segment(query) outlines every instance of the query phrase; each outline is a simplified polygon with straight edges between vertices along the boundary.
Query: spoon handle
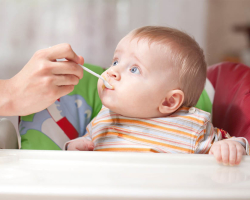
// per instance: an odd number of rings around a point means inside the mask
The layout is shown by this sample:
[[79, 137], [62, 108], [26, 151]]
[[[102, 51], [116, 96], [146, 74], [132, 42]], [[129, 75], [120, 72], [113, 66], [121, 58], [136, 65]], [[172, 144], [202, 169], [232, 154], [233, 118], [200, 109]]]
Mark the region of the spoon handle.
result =
[[79, 64], [78, 65], [80, 66], [86, 71], [99, 78], [103, 80], [104, 81], [105, 81], [103, 77], [89, 69], [84, 66], [83, 66]]

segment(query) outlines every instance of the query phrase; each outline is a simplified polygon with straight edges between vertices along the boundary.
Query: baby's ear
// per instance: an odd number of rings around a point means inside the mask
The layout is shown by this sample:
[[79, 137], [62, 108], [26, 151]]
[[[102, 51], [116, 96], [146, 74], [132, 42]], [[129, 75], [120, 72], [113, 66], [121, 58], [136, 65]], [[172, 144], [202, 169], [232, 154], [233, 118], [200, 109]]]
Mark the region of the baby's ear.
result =
[[170, 90], [172, 91], [168, 92], [164, 99], [161, 102], [159, 106], [159, 111], [163, 114], [170, 114], [176, 111], [182, 104], [184, 100], [184, 95], [183, 91], [179, 90]]

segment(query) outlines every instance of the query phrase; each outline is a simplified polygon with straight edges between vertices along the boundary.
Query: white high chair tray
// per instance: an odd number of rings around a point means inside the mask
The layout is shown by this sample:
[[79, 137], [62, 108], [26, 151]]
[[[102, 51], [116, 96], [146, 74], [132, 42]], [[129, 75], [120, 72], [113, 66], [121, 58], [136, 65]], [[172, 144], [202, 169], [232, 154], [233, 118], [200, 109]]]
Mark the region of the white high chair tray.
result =
[[245, 156], [242, 163], [237, 167], [230, 167], [217, 164], [214, 158], [208, 155], [187, 155], [128, 153], [102, 152], [37, 151], [29, 150], [0, 150], [0, 200], [24, 199], [27, 200], [34, 199], [38, 200], [43, 199], [65, 199], [69, 200], [80, 199], [100, 199], [104, 200], [123, 199], [187, 199], [191, 200], [210, 199], [250, 199], [250, 157]]

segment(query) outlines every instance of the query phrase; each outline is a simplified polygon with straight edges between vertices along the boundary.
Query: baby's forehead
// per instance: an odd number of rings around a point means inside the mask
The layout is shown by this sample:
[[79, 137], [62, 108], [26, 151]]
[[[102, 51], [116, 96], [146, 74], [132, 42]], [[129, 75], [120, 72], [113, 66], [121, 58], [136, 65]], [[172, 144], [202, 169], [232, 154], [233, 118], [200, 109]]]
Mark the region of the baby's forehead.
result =
[[147, 36], [138, 36], [131, 33], [128, 34], [120, 40], [117, 46], [118, 47], [123, 44], [136, 43], [137, 45], [137, 47], [142, 44], [145, 46], [146, 46], [151, 50], [159, 49], [163, 51], [162, 53], [170, 53], [169, 49], [174, 45], [173, 41], [172, 41], [169, 39], [165, 38], [164, 40], [162, 39], [154, 38]]
[[156, 61], [158, 61], [162, 63], [165, 63], [170, 61], [172, 57], [172, 52], [171, 47], [172, 49], [173, 44], [170, 44], [170, 41], [157, 40], [153, 40], [152, 38], [145, 36], [141, 37], [133, 35], [134, 34], [129, 33], [129, 34], [122, 38], [118, 44], [116, 48], [115, 52], [119, 52], [121, 50], [126, 51], [128, 47], [129, 49], [131, 46], [132, 51], [136, 52], [141, 51], [145, 52], [149, 56], [149, 60]]

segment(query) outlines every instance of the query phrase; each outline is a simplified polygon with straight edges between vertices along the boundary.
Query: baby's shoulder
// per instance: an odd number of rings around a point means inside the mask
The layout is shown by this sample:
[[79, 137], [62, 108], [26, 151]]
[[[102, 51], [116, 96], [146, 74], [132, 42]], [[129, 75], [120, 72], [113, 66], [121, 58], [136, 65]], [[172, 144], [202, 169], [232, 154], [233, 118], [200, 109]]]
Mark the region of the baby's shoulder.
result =
[[194, 107], [182, 107], [165, 119], [168, 121], [170, 121], [179, 125], [180, 126], [185, 126], [186, 128], [194, 130], [199, 131], [205, 128], [207, 124], [211, 119], [211, 117], [210, 113], [207, 112]]
[[200, 120], [204, 122], [211, 120], [211, 115], [210, 113], [194, 107], [182, 107], [179, 109], [174, 113], [169, 116], [170, 117], [177, 118], [196, 119], [195, 121]]

